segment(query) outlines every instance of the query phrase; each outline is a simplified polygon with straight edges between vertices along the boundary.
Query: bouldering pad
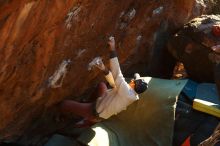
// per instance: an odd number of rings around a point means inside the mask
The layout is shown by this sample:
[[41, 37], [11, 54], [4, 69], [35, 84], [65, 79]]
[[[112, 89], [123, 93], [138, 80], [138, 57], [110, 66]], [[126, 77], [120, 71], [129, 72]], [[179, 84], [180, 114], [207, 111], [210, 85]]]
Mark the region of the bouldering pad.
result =
[[173, 129], [174, 125], [175, 106], [176, 100], [179, 94], [185, 85], [188, 80], [169, 80], [146, 77], [142, 78], [149, 83], [149, 87], [147, 91], [146, 91], [140, 95], [140, 99], [132, 104], [124, 111], [123, 111], [117, 115], [110, 117], [110, 118], [92, 126], [93, 135], [91, 132], [92, 131], [83, 133], [78, 139], [81, 142], [87, 145], [94, 146], [158, 146], [172, 146]]

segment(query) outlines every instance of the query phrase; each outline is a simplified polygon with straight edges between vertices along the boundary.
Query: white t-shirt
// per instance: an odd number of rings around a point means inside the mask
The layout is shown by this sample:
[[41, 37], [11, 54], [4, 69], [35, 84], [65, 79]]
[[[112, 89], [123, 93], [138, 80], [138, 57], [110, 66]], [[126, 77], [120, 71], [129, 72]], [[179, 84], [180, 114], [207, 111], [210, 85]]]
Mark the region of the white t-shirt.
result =
[[[114, 81], [110, 81], [108, 77], [107, 80], [110, 84], [115, 83], [115, 85], [113, 89], [109, 89], [103, 97], [100, 97], [97, 99], [96, 108], [97, 113], [99, 113], [99, 117], [106, 119], [112, 116], [113, 115], [117, 114], [123, 110], [125, 110], [127, 107], [129, 105], [140, 98], [138, 96], [137, 94], [130, 86], [125, 80], [121, 72], [118, 60], [118, 58], [116, 57], [110, 59], [110, 70], [111, 70]], [[106, 75], [109, 76], [110, 74]]]

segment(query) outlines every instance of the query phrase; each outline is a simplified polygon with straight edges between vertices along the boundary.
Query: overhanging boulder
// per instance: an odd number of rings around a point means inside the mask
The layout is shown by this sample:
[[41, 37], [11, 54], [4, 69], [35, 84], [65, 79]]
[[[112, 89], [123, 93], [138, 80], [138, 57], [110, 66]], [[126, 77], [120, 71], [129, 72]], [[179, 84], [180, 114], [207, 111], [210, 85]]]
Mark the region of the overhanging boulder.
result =
[[[90, 1], [56, 0], [52, 1], [44, 0], [25, 0], [21, 1], [17, 0], [0, 0], [0, 108], [0, 141], [18, 141], [25, 145], [41, 145], [45, 139], [44, 138], [67, 123], [59, 120], [59, 113], [56, 109], [56, 104], [67, 97], [71, 97], [76, 100], [76, 98], [84, 94], [100, 80], [100, 73], [96, 70], [92, 71], [88, 71], [88, 65], [95, 57], [100, 56], [106, 61], [107, 56], [106, 43], [108, 36], [113, 35], [116, 37], [118, 52], [123, 71], [131, 68], [130, 73], [134, 71], [145, 73], [147, 70], [136, 69], [141, 67], [147, 68], [153, 53], [152, 52], [158, 48], [163, 48], [166, 40], [158, 46], [154, 44], [159, 40], [167, 39], [162, 34], [171, 32], [179, 28], [190, 19], [207, 12], [205, 8], [209, 8], [209, 1], [195, 0], [152, 1], [134, 0], [124, 0], [120, 1], [104, 0]], [[136, 65], [137, 68], [132, 67]]]

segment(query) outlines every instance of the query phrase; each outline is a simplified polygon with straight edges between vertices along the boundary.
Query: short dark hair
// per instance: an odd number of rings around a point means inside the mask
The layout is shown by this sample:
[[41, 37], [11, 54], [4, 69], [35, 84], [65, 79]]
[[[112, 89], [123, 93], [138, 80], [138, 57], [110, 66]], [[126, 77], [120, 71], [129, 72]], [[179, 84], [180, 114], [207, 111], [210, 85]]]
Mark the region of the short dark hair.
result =
[[137, 94], [141, 94], [142, 93], [146, 90], [147, 90], [148, 86], [148, 84], [142, 79], [136, 79], [135, 81], [134, 79], [135, 87], [134, 89]]

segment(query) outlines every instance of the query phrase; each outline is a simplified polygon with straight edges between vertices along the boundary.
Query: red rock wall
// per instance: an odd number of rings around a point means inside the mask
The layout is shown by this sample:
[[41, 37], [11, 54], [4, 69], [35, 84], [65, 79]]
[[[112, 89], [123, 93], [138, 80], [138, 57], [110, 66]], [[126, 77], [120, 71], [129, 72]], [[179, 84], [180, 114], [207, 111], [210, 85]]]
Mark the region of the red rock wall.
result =
[[57, 113], [53, 110], [53, 106], [66, 97], [70, 96], [76, 97], [85, 93], [89, 88], [98, 82], [94, 80], [99, 78], [100, 73], [96, 70], [88, 71], [88, 65], [94, 57], [101, 56], [106, 61], [108, 54], [106, 43], [108, 36], [114, 35], [116, 38], [119, 57], [124, 69], [130, 68], [133, 64], [142, 63], [148, 64], [155, 41], [156, 33], [162, 22], [166, 25], [165, 31], [169, 28], [173, 30], [177, 29], [190, 19], [205, 12], [204, 4], [191, 0], [187, 1], [183, 0], [146, 1], [140, 0], [70, 0], [0, 0], [0, 101], [0, 139], [13, 140], [23, 135], [22, 141], [25, 141], [25, 136], [31, 133], [34, 135], [51, 132], [58, 123], [53, 120]]

